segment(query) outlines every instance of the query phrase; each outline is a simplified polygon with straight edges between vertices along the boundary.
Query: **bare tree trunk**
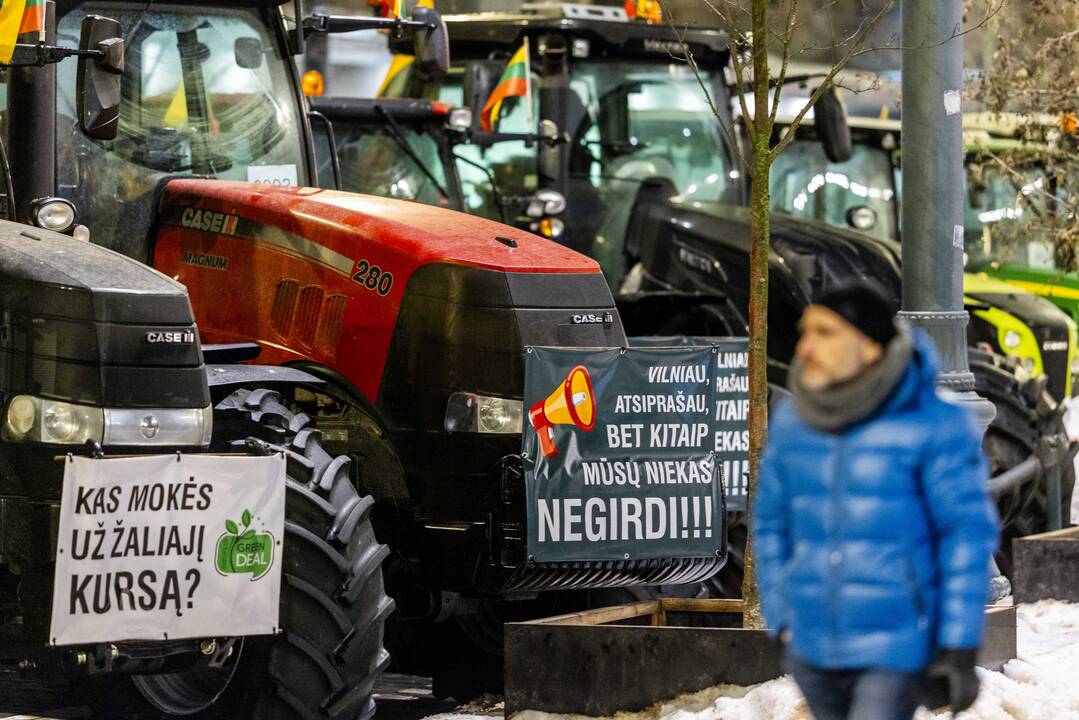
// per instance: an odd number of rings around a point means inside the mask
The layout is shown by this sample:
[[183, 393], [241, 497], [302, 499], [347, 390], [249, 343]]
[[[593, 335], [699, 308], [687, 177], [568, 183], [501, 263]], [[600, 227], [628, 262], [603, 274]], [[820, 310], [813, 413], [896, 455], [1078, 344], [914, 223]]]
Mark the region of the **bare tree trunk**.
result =
[[[747, 489], [748, 516], [752, 517], [752, 503], [755, 497], [762, 451], [766, 441], [768, 403], [767, 362], [768, 297], [769, 291], [768, 262], [770, 242], [769, 205], [769, 172], [772, 159], [769, 89], [767, 3], [763, 0], [755, 0], [752, 9], [753, 39], [752, 49], [754, 98], [755, 105], [753, 122], [747, 124], [753, 148], [751, 210], [751, 246], [749, 262], [750, 291], [749, 296], [749, 473]], [[742, 590], [744, 602], [743, 625], [748, 628], [762, 628], [766, 625], [761, 611], [750, 532], [745, 551], [744, 564], [745, 571]]]

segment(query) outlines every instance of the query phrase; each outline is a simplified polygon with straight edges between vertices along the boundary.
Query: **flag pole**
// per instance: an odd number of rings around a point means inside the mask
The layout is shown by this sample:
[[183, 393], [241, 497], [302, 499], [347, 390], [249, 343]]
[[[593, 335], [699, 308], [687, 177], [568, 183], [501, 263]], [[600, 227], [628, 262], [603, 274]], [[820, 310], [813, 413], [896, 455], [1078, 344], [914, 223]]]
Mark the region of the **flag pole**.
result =
[[529, 132], [535, 131], [535, 127], [533, 115], [532, 90], [530, 67], [530, 56], [529, 39], [526, 34], [523, 39], [524, 51], [524, 59], [525, 63], [524, 67], [526, 88], [526, 95], [525, 99], [527, 111], [527, 121]]

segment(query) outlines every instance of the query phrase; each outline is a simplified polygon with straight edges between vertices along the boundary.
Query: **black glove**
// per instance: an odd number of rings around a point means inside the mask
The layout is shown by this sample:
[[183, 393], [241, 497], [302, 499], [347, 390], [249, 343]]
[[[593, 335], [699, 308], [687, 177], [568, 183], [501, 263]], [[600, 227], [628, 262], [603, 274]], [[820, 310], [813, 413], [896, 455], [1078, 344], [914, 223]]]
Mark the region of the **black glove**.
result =
[[943, 648], [937, 654], [928, 670], [929, 676], [942, 677], [948, 682], [950, 703], [953, 714], [957, 714], [971, 707], [977, 698], [979, 687], [979, 680], [975, 671], [978, 648]]

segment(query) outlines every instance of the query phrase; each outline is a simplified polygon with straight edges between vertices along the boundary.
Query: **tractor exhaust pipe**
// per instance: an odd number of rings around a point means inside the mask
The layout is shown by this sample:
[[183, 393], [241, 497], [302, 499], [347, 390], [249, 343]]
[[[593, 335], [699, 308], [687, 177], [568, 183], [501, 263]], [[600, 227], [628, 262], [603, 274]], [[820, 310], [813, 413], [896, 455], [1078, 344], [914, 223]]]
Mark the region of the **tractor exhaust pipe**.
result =
[[[34, 225], [31, 208], [35, 200], [52, 197], [56, 192], [56, 65], [51, 63], [41, 66], [10, 67], [8, 79], [9, 107], [19, 110], [8, 114], [10, 159], [17, 203], [12, 217], [18, 221]], [[46, 45], [56, 45], [56, 9], [54, 0], [46, 0], [45, 8]]]

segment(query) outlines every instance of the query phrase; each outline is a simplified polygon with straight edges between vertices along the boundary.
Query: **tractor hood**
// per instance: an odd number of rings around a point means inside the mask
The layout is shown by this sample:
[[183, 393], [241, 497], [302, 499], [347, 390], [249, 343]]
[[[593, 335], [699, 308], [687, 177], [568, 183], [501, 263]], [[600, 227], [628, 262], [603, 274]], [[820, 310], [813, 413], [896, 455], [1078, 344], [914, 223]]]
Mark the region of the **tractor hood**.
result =
[[[822, 222], [802, 219], [779, 213], [770, 213], [771, 251], [769, 260], [773, 277], [786, 278], [794, 285], [785, 289], [804, 304], [822, 291], [855, 277], [873, 278], [899, 303], [900, 295], [899, 245], [895, 243], [873, 239], [859, 233], [839, 229]], [[641, 208], [642, 222], [635, 223], [628, 247], [640, 247], [641, 257], [646, 257], [649, 238], [667, 238], [679, 243], [689, 242], [723, 262], [722, 258], [749, 257], [751, 216], [748, 208], [716, 203], [682, 203], [656, 202]]]
[[182, 324], [192, 322], [192, 313], [183, 285], [146, 266], [118, 253], [53, 232], [7, 221], [0, 221], [0, 288], [7, 296], [16, 284], [26, 291], [37, 312], [81, 321]]
[[[165, 224], [241, 237], [260, 236], [263, 242], [278, 243], [281, 247], [343, 273], [350, 273], [356, 260], [370, 250], [390, 248], [413, 269], [432, 263], [455, 264], [513, 273], [598, 273], [598, 265], [592, 260], [544, 238], [499, 223], [453, 211], [405, 201], [312, 188], [284, 188], [249, 183], [182, 179], [169, 182], [164, 193], [161, 217]], [[269, 227], [277, 231], [276, 235], [266, 233]]]
[[209, 404], [198, 336], [186, 290], [181, 284], [118, 253], [61, 234], [0, 220], [0, 400], [7, 393], [22, 393], [113, 408], [168, 407], [202, 408]]

